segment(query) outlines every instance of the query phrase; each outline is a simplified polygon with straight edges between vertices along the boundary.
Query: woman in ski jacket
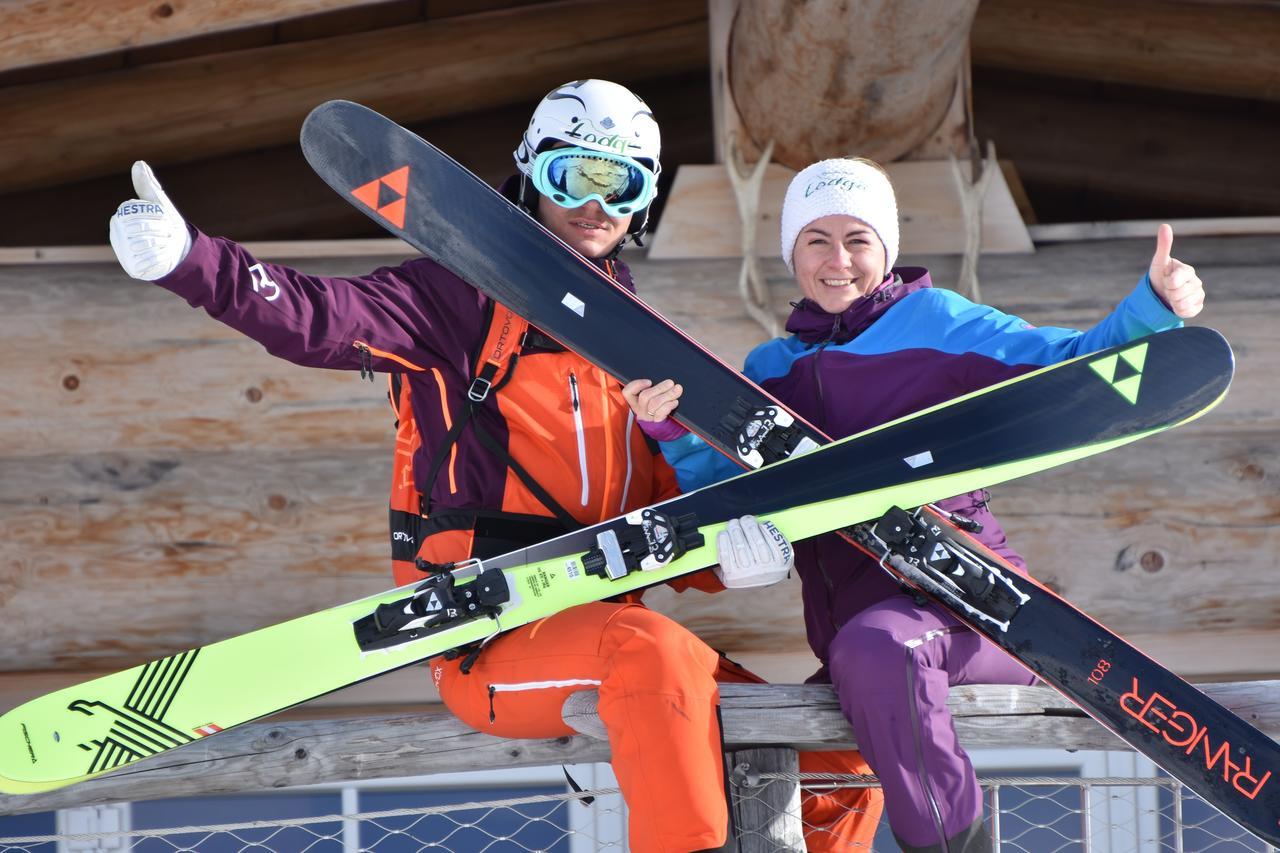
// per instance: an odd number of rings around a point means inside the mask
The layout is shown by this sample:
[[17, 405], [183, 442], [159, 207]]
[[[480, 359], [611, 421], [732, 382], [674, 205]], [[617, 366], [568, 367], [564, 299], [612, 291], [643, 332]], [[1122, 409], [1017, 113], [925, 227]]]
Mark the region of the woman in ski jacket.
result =
[[[549, 338], [432, 260], [419, 258], [358, 277], [318, 277], [252, 257], [241, 245], [189, 228], [143, 161], [132, 169], [137, 198], [121, 204], [110, 224], [111, 243], [128, 275], [155, 282], [264, 345], [269, 353], [303, 366], [388, 373], [398, 425], [391, 507], [393, 564], [398, 585], [420, 581], [437, 564], [494, 556], [676, 495], [676, 478], [652, 441], [641, 433], [615, 379]], [[600, 717], [608, 730], [616, 775], [629, 808], [631, 850], [683, 852], [722, 845], [728, 825], [716, 681], [758, 681], [675, 622], [642, 606], [636, 596], [579, 606], [497, 637], [466, 668], [463, 658], [433, 660], [432, 676], [450, 710], [480, 731], [513, 738], [549, 738], [574, 734], [561, 717], [564, 700], [573, 691], [598, 689]], [[558, 237], [631, 289], [630, 272], [616, 257], [627, 237], [643, 232], [659, 169], [659, 130], [645, 103], [621, 85], [588, 79], [558, 87], [539, 104], [514, 154], [519, 173], [502, 190]], [[856, 798], [807, 797], [805, 818], [814, 826], [814, 850], [869, 842], [880, 809], [876, 791]], [[716, 575], [786, 576], [790, 549], [763, 548], [670, 584], [716, 591], [725, 588]], [[867, 772], [857, 752], [816, 755], [809, 769], [830, 772]], [[379, 180], [378, 204], [392, 203], [414, 189], [393, 173]], [[738, 524], [744, 535], [764, 544], [761, 527], [748, 517]]]
[[[817, 162], [799, 173], [788, 187], [781, 219], [781, 253], [802, 294], [785, 327], [790, 334], [759, 345], [746, 359], [745, 374], [835, 440], [1035, 369], [1175, 326], [1200, 311], [1205, 293], [1193, 268], [1170, 257], [1172, 229], [1161, 225], [1149, 272], [1103, 321], [1086, 332], [1036, 326], [933, 285], [925, 268], [897, 267], [899, 225], [894, 190], [879, 165], [859, 158]], [[918, 603], [871, 559], [831, 533], [795, 544], [795, 564], [801, 578], [808, 642], [823, 665], [811, 680], [833, 682], [861, 749], [882, 783], [891, 828], [905, 851], [977, 851], [991, 848], [982, 823], [982, 797], [969, 759], [958, 744], [946, 702], [949, 685], [968, 683], [1032, 684], [1034, 676], [939, 605]], [[686, 491], [739, 471], [671, 418], [683, 389], [671, 381], [636, 380], [623, 389], [645, 432], [660, 440]], [[1026, 563], [1009, 545], [983, 490], [940, 501], [939, 507], [982, 524], [975, 537], [1023, 571]]]

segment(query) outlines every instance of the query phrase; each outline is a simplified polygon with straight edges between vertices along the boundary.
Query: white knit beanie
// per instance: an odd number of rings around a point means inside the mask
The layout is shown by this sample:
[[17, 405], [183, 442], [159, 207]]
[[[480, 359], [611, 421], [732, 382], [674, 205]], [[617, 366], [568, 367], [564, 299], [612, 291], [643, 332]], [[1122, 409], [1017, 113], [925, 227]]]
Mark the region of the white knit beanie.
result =
[[827, 215], [843, 214], [855, 217], [868, 225], [880, 238], [886, 253], [886, 272], [892, 269], [897, 259], [899, 247], [899, 223], [895, 195], [890, 181], [880, 170], [866, 162], [847, 159], [830, 159], [814, 163], [797, 174], [788, 187], [780, 220], [782, 257], [789, 271], [794, 273], [793, 252], [799, 233], [812, 222]]

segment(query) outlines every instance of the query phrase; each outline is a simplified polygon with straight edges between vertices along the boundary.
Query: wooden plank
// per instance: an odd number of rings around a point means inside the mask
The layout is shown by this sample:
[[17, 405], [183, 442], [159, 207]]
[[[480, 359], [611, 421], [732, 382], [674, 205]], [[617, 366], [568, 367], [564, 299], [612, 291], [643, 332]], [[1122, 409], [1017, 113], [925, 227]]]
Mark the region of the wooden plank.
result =
[[1029, 233], [1036, 243], [1085, 241], [1146, 238], [1155, 233], [1161, 221], [1169, 221], [1178, 237], [1258, 235], [1280, 235], [1280, 216], [1258, 216], [1254, 217], [1227, 217], [1160, 220], [1131, 220], [1104, 222], [1054, 223], [1027, 226]]
[[983, 0], [971, 29], [972, 58], [975, 66], [1040, 73], [1250, 99], [1280, 100], [1280, 18], [1274, 6], [1236, 3], [1197, 4], [1167, 0], [1132, 0], [1119, 4], [1103, 0], [1041, 0], [1033, 4], [1015, 0]]
[[[322, 258], [384, 258], [394, 256], [411, 257], [417, 251], [397, 238], [360, 238], [345, 240], [248, 241], [242, 244], [247, 251], [258, 257], [280, 259], [289, 262]], [[0, 265], [62, 264], [109, 264], [117, 262], [112, 247], [105, 245], [82, 245], [78, 246], [56, 246], [0, 247]]]
[[0, 32], [5, 33], [5, 49], [0, 52], [0, 71], [68, 60], [259, 25], [279, 23], [288, 19], [347, 8], [374, 5], [384, 0], [198, 0], [171, 3], [134, 0], [14, 0], [0, 5]]
[[[1280, 217], [1221, 217], [1184, 219], [1099, 221], [1069, 223], [1027, 224], [1027, 231], [1034, 244], [1127, 239], [1145, 239], [1153, 234], [1161, 223], [1170, 223], [1178, 237], [1270, 235], [1280, 234]], [[359, 238], [328, 240], [282, 240], [246, 241], [243, 246], [254, 255], [291, 261], [324, 258], [384, 258], [389, 256], [410, 255], [417, 251], [397, 238]], [[116, 260], [112, 249], [105, 245], [56, 246], [0, 246], [0, 265], [111, 263]], [[1010, 186], [1011, 195], [1017, 195], [1016, 187]], [[1008, 167], [1008, 161], [1002, 161], [1002, 168]]]
[[[554, 86], [581, 75], [583, 49], [610, 56], [611, 67], [625, 67], [629, 79], [705, 68], [707, 35], [705, 7], [672, 0], [620, 6], [600, 0], [567, 0], [559, 3], [436, 20], [371, 32], [152, 65], [82, 80], [0, 88], [0, 113], [7, 117], [0, 135], [0, 193], [125, 171], [132, 160], [142, 158], [161, 164], [194, 161], [231, 152], [291, 142], [308, 110], [325, 99], [341, 97], [360, 101], [405, 123], [519, 102], [532, 103]], [[34, 160], [29, 153], [38, 147], [42, 156]]]
[[[659, 226], [654, 235], [649, 257], [656, 260], [741, 257], [739, 214], [724, 165], [684, 165], [679, 170]], [[900, 212], [902, 245], [920, 254], [951, 253], [963, 251], [964, 229], [959, 199], [949, 161], [913, 161], [890, 163], [886, 168], [895, 184]], [[983, 208], [983, 252], [1033, 252], [1033, 245], [1002, 174], [994, 175]], [[763, 181], [756, 245], [761, 258], [778, 256], [778, 221], [786, 189], [795, 172], [777, 164], [769, 165]]]
[[[131, 766], [128, 771], [56, 791], [24, 796], [0, 796], [0, 814], [14, 814], [106, 802], [276, 789], [298, 785], [485, 769], [608, 760], [607, 742], [584, 736], [537, 740], [506, 740], [478, 733], [448, 715], [421, 714], [347, 719], [252, 723]], [[964, 747], [1123, 749], [1121, 741], [1083, 715], [1075, 716], [1052, 689], [978, 685], [952, 689], [948, 702]], [[852, 733], [829, 686], [811, 685], [740, 685], [722, 685], [722, 715], [727, 748], [773, 745], [823, 749], [853, 747]], [[1274, 737], [1280, 730], [1280, 681], [1232, 685], [1202, 685], [1202, 690]]]

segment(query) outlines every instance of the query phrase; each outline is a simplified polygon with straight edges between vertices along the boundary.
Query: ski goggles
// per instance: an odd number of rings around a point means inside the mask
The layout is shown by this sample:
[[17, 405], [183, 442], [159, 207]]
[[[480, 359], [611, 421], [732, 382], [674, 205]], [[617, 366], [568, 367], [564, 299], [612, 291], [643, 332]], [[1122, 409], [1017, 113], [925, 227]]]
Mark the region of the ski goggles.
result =
[[563, 208], [577, 208], [592, 200], [598, 201], [609, 217], [623, 217], [647, 207], [657, 192], [654, 174], [635, 160], [620, 155], [574, 147], [548, 150], [538, 155], [533, 164], [532, 181], [538, 191]]

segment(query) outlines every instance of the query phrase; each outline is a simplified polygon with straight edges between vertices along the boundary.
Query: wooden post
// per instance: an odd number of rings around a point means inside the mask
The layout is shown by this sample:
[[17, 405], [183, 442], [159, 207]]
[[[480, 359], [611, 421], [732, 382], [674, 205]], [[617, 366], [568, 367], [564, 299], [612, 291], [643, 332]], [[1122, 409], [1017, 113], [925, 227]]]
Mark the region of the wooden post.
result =
[[732, 820], [739, 853], [770, 853], [774, 851], [805, 851], [803, 826], [800, 817], [800, 794], [798, 754], [794, 749], [772, 747], [727, 751]]
[[[977, 0], [938, 0], [908, 5], [885, 2], [844, 3], [833, 0], [812, 0], [803, 4], [773, 2], [741, 3], [728, 29], [723, 65], [728, 94], [743, 129], [743, 150], [749, 157], [770, 139], [775, 140], [775, 160], [797, 170], [823, 158], [854, 153], [888, 163], [926, 143], [949, 115], [967, 57], [968, 33], [978, 6]], [[721, 32], [729, 11], [720, 2], [711, 6], [713, 37]], [[883, 49], [865, 49], [873, 43]]]

